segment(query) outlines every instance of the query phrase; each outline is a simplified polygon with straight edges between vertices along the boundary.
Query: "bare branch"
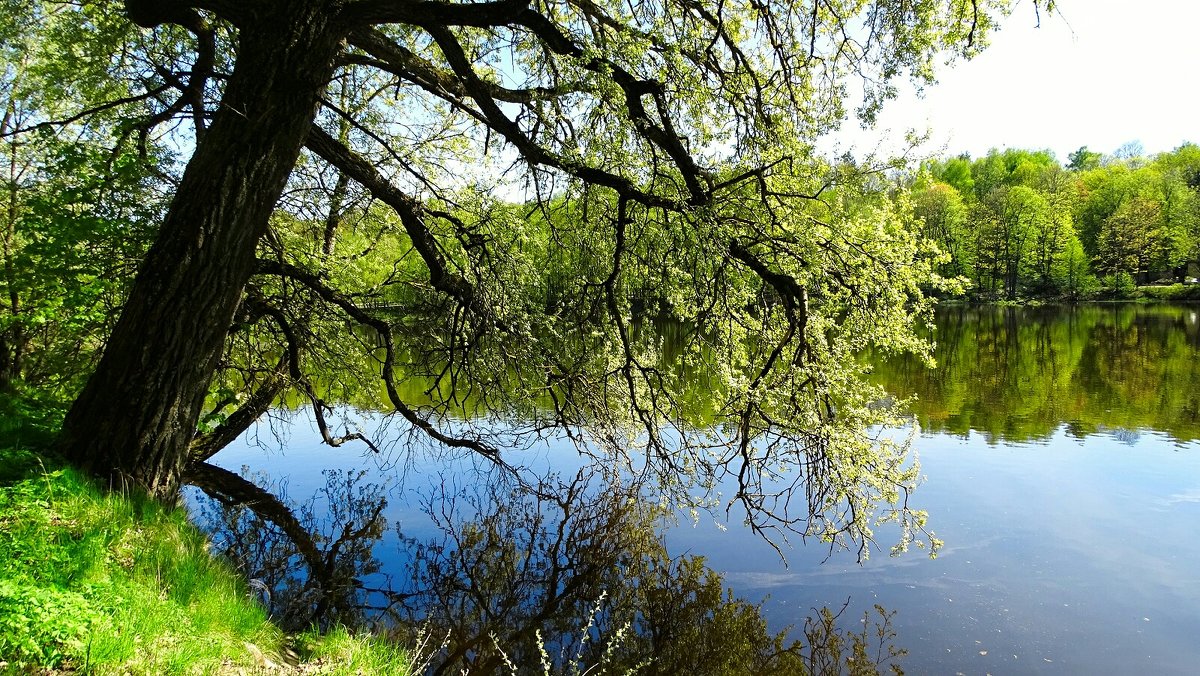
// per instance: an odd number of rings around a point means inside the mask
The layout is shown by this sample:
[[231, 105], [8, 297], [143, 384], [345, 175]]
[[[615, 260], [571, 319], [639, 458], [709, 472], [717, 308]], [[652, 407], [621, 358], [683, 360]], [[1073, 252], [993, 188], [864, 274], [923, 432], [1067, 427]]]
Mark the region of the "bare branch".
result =
[[55, 120], [45, 121], [32, 125], [1, 132], [0, 138], [18, 135], [41, 129], [49, 129], [66, 126], [90, 116], [104, 111], [153, 98], [173, 87], [169, 84], [165, 84], [143, 93], [119, 98], [90, 107], [68, 117]]

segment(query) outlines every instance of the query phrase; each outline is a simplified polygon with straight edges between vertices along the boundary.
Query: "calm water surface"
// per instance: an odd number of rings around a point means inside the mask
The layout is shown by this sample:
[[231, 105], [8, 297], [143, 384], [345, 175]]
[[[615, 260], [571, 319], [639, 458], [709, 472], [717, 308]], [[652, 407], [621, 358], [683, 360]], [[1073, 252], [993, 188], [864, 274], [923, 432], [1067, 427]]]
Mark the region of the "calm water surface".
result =
[[[882, 548], [860, 565], [853, 555], [795, 543], [785, 549], [786, 563], [764, 542], [740, 528], [735, 514], [728, 525], [704, 518], [670, 527], [664, 535], [670, 554], [701, 554], [739, 596], [756, 601], [767, 597], [763, 610], [772, 629], [799, 623], [817, 607], [848, 605], [847, 620], [878, 603], [895, 611], [896, 642], [910, 651], [900, 665], [916, 674], [1122, 673], [1193, 674], [1200, 668], [1200, 344], [1199, 307], [1114, 305], [1071, 308], [943, 308], [937, 316], [937, 371], [930, 371], [907, 359], [877, 365], [875, 376], [898, 397], [918, 396], [912, 407], [920, 430], [916, 443], [926, 480], [914, 497], [945, 545], [936, 561], [917, 550], [893, 559], [887, 555], [888, 532], [878, 533]], [[289, 495], [302, 499], [323, 484], [318, 469], [367, 467], [380, 481], [398, 472], [356, 452], [318, 446], [303, 415], [293, 415], [287, 441], [277, 444], [262, 430], [218, 455], [215, 462], [235, 470], [243, 466], [289, 480]], [[461, 467], [429, 461], [407, 466], [394, 488], [387, 517], [404, 525], [407, 537], [436, 532], [417, 506], [425, 487], [466, 480]], [[576, 454], [564, 444], [549, 443], [531, 453], [560, 470], [580, 464]], [[395, 538], [385, 538], [376, 551], [385, 568], [403, 568], [408, 561]], [[283, 449], [264, 455], [261, 444]]]

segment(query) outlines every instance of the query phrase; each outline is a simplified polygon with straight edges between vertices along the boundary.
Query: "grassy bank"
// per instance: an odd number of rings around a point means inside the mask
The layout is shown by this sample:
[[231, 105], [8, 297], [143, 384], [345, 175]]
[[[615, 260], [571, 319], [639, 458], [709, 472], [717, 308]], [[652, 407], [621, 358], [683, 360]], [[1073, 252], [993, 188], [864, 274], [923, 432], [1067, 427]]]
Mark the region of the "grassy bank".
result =
[[376, 641], [347, 634], [284, 636], [252, 597], [245, 582], [227, 564], [210, 556], [205, 536], [187, 522], [183, 509], [169, 510], [146, 498], [106, 494], [71, 469], [43, 466], [38, 457], [26, 451], [0, 450], [0, 673], [46, 673], [52, 670], [130, 674], [210, 673], [403, 674], [410, 672], [404, 652]]
[[1102, 288], [1081, 296], [1023, 296], [1016, 299], [1006, 299], [994, 294], [970, 294], [963, 296], [939, 297], [939, 303], [944, 305], [965, 304], [975, 304], [1009, 306], [1032, 306], [1044, 304], [1082, 303], [1097, 302], [1200, 302], [1200, 284], [1145, 285], [1135, 286], [1131, 284], [1124, 288]]
[[1200, 284], [1175, 284], [1171, 285], [1150, 285], [1137, 287], [1137, 297], [1153, 300], [1172, 301], [1200, 301]]

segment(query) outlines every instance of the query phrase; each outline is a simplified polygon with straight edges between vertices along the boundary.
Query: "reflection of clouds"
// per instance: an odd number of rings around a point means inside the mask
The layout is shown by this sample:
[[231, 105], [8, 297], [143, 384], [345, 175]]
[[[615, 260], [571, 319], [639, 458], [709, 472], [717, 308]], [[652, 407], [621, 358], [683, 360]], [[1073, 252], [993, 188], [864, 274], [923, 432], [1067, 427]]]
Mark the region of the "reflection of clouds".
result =
[[733, 572], [724, 574], [725, 582], [734, 588], [742, 587], [755, 589], [776, 588], [797, 585], [801, 584], [806, 575], [799, 573], [783, 573], [751, 572]]
[[1182, 492], [1172, 494], [1164, 499], [1163, 502], [1165, 507], [1171, 507], [1183, 503], [1200, 503], [1200, 487], [1196, 487]]
[[959, 565], [947, 562], [947, 558], [960, 554], [986, 556], [988, 546], [1002, 539], [998, 537], [985, 537], [971, 545], [945, 546], [940, 550], [937, 560], [930, 560], [926, 550], [913, 549], [897, 557], [873, 558], [861, 565], [845, 565], [819, 564], [807, 569], [777, 572], [771, 571], [725, 571], [723, 575], [727, 583], [736, 588], [771, 589], [820, 585], [833, 586], [878, 584], [928, 588], [944, 588], [956, 586], [978, 586], [989, 581], [962, 576], [963, 571]]
[[[735, 589], [740, 588], [764, 590], [768, 589], [801, 588], [807, 589], [817, 586], [847, 586], [860, 587], [864, 583], [861, 579], [863, 572], [852, 570], [838, 570], [836, 571], [817, 571], [798, 573], [775, 573], [764, 571], [731, 572], [724, 575], [726, 583]], [[935, 587], [944, 587], [948, 584], [944, 579], [882, 574], [878, 571], [871, 571], [869, 583], [881, 585], [900, 584], [912, 587], [917, 586], [930, 588]]]

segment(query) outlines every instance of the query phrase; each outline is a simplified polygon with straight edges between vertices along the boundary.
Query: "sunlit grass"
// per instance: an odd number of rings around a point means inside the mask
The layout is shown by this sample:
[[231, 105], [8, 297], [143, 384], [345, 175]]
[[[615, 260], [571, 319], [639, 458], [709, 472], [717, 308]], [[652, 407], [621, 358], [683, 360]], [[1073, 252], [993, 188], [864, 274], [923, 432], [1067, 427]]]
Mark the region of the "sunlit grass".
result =
[[[311, 665], [324, 674], [379, 674], [408, 673], [408, 657], [406, 651], [380, 638], [354, 635], [344, 628], [338, 628], [319, 638], [309, 634], [300, 645]], [[404, 668], [402, 672], [395, 671], [399, 667]]]
[[[225, 563], [211, 556], [204, 535], [188, 523], [183, 509], [172, 510], [142, 496], [106, 494], [71, 469], [40, 467], [36, 457], [25, 451], [0, 451], [0, 476], [8, 478], [0, 487], [0, 662], [0, 671], [64, 668], [103, 673], [161, 674], [286, 672], [285, 647], [289, 641], [252, 598], [244, 581]], [[306, 635], [295, 639], [307, 655], [304, 673], [408, 673], [404, 650], [340, 631], [325, 637]]]
[[1200, 300], [1200, 284], [1172, 284], [1174, 285], [1159, 286], [1151, 285], [1138, 287], [1139, 294], [1144, 298], [1169, 301]]

